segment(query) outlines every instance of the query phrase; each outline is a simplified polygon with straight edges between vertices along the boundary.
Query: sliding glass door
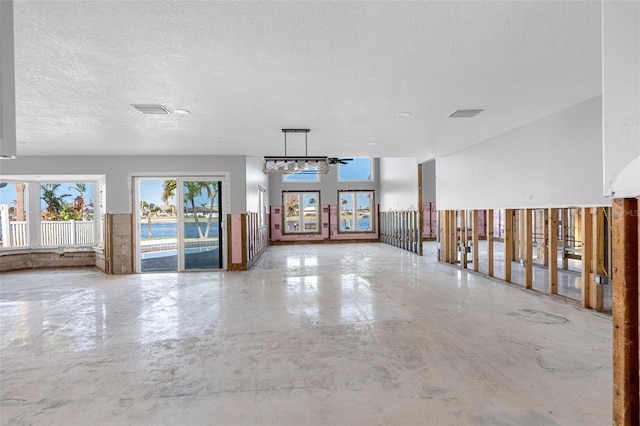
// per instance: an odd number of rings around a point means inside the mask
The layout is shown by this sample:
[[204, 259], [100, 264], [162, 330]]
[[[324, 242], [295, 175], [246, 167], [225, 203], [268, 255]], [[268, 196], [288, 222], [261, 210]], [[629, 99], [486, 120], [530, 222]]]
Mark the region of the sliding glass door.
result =
[[197, 270], [222, 269], [221, 242], [221, 225], [220, 218], [221, 206], [220, 181], [205, 181], [185, 180], [183, 184], [183, 236], [182, 242], [183, 262], [183, 270]]
[[196, 177], [135, 178], [136, 195], [135, 200], [138, 209], [136, 221], [137, 234], [137, 272], [155, 272], [223, 269], [222, 195], [223, 181], [211, 176]]

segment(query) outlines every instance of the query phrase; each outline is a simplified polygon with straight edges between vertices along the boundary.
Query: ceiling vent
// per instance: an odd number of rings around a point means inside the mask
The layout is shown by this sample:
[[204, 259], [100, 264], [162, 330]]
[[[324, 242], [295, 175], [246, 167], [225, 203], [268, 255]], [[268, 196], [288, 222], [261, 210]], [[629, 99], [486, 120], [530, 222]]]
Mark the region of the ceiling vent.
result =
[[447, 116], [450, 118], [470, 118], [475, 116], [484, 110], [482, 109], [457, 109]]
[[157, 104], [132, 104], [133, 107], [144, 114], [168, 114], [171, 112], [165, 106]]

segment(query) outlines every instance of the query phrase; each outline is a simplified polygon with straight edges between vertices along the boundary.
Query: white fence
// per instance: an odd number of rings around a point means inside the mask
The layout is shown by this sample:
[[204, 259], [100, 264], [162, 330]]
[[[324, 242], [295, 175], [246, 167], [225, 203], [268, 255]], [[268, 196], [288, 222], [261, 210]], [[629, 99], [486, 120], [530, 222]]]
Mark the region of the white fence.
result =
[[[41, 246], [90, 246], [95, 244], [94, 237], [94, 221], [42, 221], [40, 226], [41, 232]], [[2, 247], [13, 247], [28, 246], [29, 242], [27, 235], [27, 223], [23, 221], [15, 221], [11, 222], [2, 220], [1, 235]]]

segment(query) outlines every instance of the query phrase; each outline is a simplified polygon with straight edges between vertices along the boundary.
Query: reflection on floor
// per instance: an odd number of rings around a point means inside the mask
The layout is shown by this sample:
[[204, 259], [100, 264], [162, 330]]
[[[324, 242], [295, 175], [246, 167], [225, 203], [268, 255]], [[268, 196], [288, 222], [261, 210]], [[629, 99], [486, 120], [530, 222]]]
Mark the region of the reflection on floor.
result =
[[[579, 262], [571, 259], [568, 270], [558, 269], [558, 294], [577, 301], [581, 301], [582, 287], [582, 283]], [[549, 281], [547, 267], [534, 262], [533, 273], [533, 289], [542, 293], [549, 294], [548, 285]], [[494, 276], [499, 279], [504, 280], [505, 275], [504, 248], [504, 243], [499, 241], [494, 241]], [[478, 246], [479, 256], [479, 272], [486, 275], [488, 272], [488, 265], [487, 244], [486, 240], [480, 240]], [[525, 281], [525, 266], [519, 262], [515, 261], [511, 264], [512, 272], [512, 283], [523, 286]], [[437, 258], [437, 243], [433, 241], [424, 241], [423, 246], [425, 256], [432, 256]], [[611, 294], [612, 289], [610, 285], [604, 285], [604, 307], [605, 311], [610, 311], [612, 304]], [[469, 262], [468, 269], [473, 270], [473, 263]]]
[[0, 420], [1, 424], [128, 425], [136, 424], [197, 425], [601, 425], [611, 423], [611, 321], [608, 317], [504, 284], [464, 270], [382, 244], [271, 246], [251, 271], [147, 274], [111, 276], [87, 269], [23, 271], [3, 274], [0, 283], [0, 377], [1, 381]]
[[[197, 270], [218, 269], [221, 267], [219, 253], [219, 249], [208, 249], [207, 251], [188, 253], [185, 254], [185, 269], [190, 270]], [[156, 272], [177, 271], [178, 267], [178, 260], [174, 250], [162, 252], [158, 252], [157, 257], [145, 258], [141, 259], [141, 272]]]

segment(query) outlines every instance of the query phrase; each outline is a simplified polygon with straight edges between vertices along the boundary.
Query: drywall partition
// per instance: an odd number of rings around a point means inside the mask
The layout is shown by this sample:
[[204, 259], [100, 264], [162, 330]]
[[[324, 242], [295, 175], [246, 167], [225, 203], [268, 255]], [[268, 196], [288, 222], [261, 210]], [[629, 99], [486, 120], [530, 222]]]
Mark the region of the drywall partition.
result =
[[230, 213], [246, 213], [246, 207], [246, 164], [244, 156], [59, 156], [26, 156], [11, 160], [3, 160], [1, 164], [1, 176], [9, 176], [32, 175], [36, 176], [55, 175], [106, 175], [106, 210], [113, 213], [132, 213], [132, 203], [131, 177], [137, 174], [177, 175], [184, 174], [223, 172], [228, 172], [230, 176], [230, 192], [227, 201]]
[[435, 203], [436, 199], [436, 160], [430, 160], [423, 163], [422, 176], [422, 199], [423, 203], [429, 202], [430, 203]]
[[636, 197], [640, 195], [640, 1], [602, 1], [603, 96], [604, 147], [604, 192], [606, 196], [617, 197]]
[[602, 194], [601, 178], [602, 174], [602, 97], [598, 96], [551, 115], [542, 118], [463, 150], [437, 159], [436, 203], [439, 210], [523, 208], [532, 207], [599, 206], [611, 204]]
[[263, 160], [261, 157], [246, 157], [246, 210], [249, 212], [257, 212], [260, 205], [260, 192], [264, 190], [264, 196], [263, 201], [265, 210], [263, 214], [267, 213], [266, 206], [268, 198], [269, 188], [269, 181], [268, 176], [262, 172]]
[[419, 210], [418, 177], [418, 166], [416, 158], [382, 158], [379, 163], [380, 189], [380, 211], [405, 210]]

